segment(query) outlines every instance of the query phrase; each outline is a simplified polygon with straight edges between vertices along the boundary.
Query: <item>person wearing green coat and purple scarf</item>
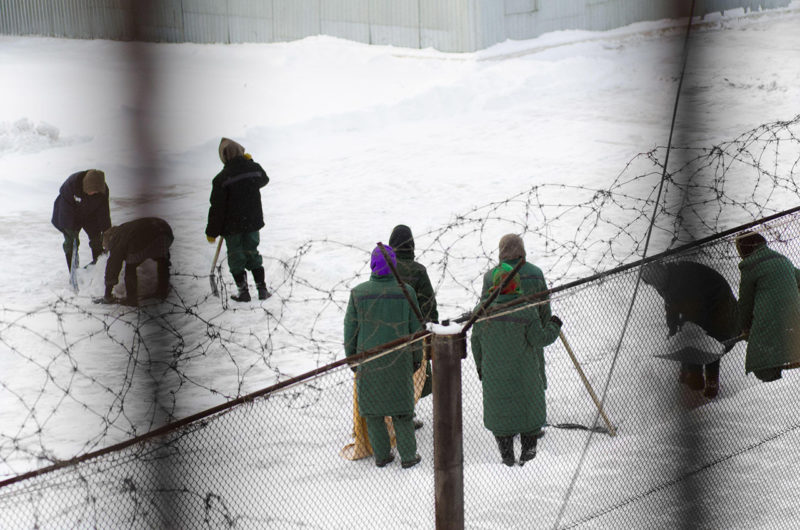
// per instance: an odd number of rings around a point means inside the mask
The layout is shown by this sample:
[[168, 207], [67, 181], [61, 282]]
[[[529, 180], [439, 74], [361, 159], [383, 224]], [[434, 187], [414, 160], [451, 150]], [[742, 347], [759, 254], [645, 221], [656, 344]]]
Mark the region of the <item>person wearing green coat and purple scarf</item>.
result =
[[[543, 324], [539, 318], [538, 306], [529, 306], [513, 312], [478, 320], [472, 331], [471, 341], [472, 351], [483, 392], [483, 414], [484, 426], [494, 434], [504, 465], [513, 466], [515, 462], [513, 437], [519, 433], [521, 440], [520, 466], [536, 456], [537, 439], [546, 419], [545, 384], [541, 365], [544, 346], [551, 344], [557, 339], [562, 324], [558, 317], [552, 316]], [[512, 301], [521, 295], [521, 279], [518, 272], [501, 292], [490, 307]], [[493, 271], [493, 281], [489, 293], [498, 288], [513, 269], [508, 263], [503, 263]]]
[[741, 328], [746, 335], [748, 341], [745, 364], [746, 373], [753, 372], [761, 381], [770, 382], [781, 378], [782, 370], [800, 366], [800, 272], [789, 259], [768, 247], [764, 236], [754, 232], [745, 232], [736, 237], [736, 248], [742, 260], [739, 265], [741, 276], [738, 299]]
[[[402, 467], [409, 468], [419, 463], [413, 422], [414, 402], [413, 371], [421, 364], [422, 354], [419, 347], [409, 346], [366, 361], [353, 368], [356, 373], [359, 412], [366, 422], [369, 439], [373, 449], [376, 465], [381, 468], [393, 461], [389, 434], [384, 420], [387, 416], [392, 418]], [[345, 355], [349, 357], [414, 333], [422, 329], [412, 306], [395, 279], [380, 247], [376, 247], [371, 254], [371, 275], [369, 280], [356, 286], [351, 292], [344, 321], [344, 339]], [[417, 307], [416, 294], [411, 286], [405, 285], [412, 302]], [[392, 262], [396, 265], [396, 257], [390, 246], [384, 246]]]

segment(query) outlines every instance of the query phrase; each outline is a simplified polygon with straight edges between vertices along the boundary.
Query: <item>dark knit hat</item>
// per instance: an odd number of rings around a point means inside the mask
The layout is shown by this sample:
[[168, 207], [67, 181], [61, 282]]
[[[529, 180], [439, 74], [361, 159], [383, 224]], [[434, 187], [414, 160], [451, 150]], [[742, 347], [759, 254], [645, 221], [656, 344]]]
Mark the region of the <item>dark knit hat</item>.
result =
[[[386, 275], [391, 274], [391, 269], [386, 260], [379, 246], [376, 246], [371, 255], [371, 269], [373, 274], [378, 275]], [[393, 265], [396, 265], [396, 256], [391, 246], [384, 245], [386, 252], [391, 260]]]
[[741, 258], [745, 258], [767, 243], [766, 239], [760, 234], [756, 232], [751, 232], [749, 231], [738, 234], [735, 239], [736, 248]]
[[83, 192], [87, 194], [96, 193], [104, 193], [106, 188], [104, 172], [96, 169], [89, 169], [84, 176], [82, 184]]
[[231, 160], [239, 156], [243, 156], [245, 153], [245, 148], [233, 140], [223, 137], [219, 145], [219, 155], [222, 162], [226, 164]]
[[390, 246], [397, 251], [414, 251], [415, 245], [411, 229], [407, 225], [396, 225], [392, 231], [389, 241]]
[[[501, 263], [498, 267], [494, 269], [492, 279], [493, 285], [490, 290], [491, 291], [496, 290], [509, 275], [513, 269], [513, 267], [507, 263]], [[521, 279], [519, 273], [515, 273], [512, 279], [507, 284], [500, 294], [521, 294]]]
[[526, 254], [523, 241], [522, 241], [521, 237], [515, 234], [507, 234], [500, 239], [499, 246], [499, 260], [502, 262], [521, 258], [525, 258]]

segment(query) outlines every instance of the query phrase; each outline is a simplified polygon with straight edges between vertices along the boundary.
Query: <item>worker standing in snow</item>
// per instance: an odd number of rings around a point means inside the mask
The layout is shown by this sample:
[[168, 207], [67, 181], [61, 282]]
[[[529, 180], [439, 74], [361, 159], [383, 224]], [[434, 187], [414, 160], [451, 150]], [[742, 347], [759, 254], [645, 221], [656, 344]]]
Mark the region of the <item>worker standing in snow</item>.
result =
[[742, 259], [739, 265], [741, 276], [739, 288], [739, 310], [743, 331], [747, 336], [748, 342], [745, 365], [746, 374], [752, 372], [760, 381], [769, 382], [782, 378], [781, 370], [797, 367], [800, 362], [800, 272], [787, 257], [769, 248], [765, 238], [756, 232], [745, 232], [736, 237], [735, 243], [738, 253]]
[[[415, 243], [411, 229], [407, 226], [402, 224], [394, 227], [389, 239], [389, 246], [394, 249], [397, 261], [396, 269], [401, 280], [412, 287], [416, 293], [422, 315], [426, 323], [438, 323], [438, 316], [437, 303], [431, 282], [425, 267], [414, 259]], [[431, 346], [430, 338], [426, 338], [424, 342], [425, 374], [425, 381], [420, 398], [432, 394]], [[422, 428], [422, 422], [414, 418], [415, 428]]]
[[68, 266], [68, 270], [72, 271], [73, 251], [75, 255], [75, 265], [78, 266], [77, 253], [79, 242], [79, 234], [82, 229], [87, 233], [92, 254], [92, 263], [96, 263], [103, 250], [102, 243], [102, 232], [111, 226], [109, 200], [109, 190], [106, 184], [104, 172], [96, 169], [89, 169], [71, 174], [60, 187], [59, 194], [54, 203], [51, 222], [64, 236], [63, 248]]
[[[642, 271], [642, 281], [656, 289], [664, 301], [668, 331], [670, 337], [674, 336], [685, 322], [691, 322], [702, 328], [706, 334], [720, 342], [726, 342], [725, 352], [729, 351], [735, 344], [734, 338], [738, 336], [740, 330], [738, 316], [737, 301], [728, 282], [719, 272], [705, 265], [689, 261], [655, 262], [646, 265]], [[706, 365], [682, 362], [679, 374], [679, 381], [694, 391], [702, 392], [707, 398], [712, 399], [718, 395], [719, 387], [720, 358]]]
[[[522, 238], [515, 234], [506, 234], [500, 239], [498, 247], [499, 264], [506, 263], [514, 268], [521, 260], [526, 260], [526, 252]], [[521, 283], [520, 287], [522, 296], [544, 292], [548, 289], [542, 270], [535, 265], [526, 261], [518, 271]], [[543, 303], [536, 306], [540, 323], [542, 328], [546, 327], [551, 317], [551, 307], [549, 301], [549, 294], [542, 297]], [[481, 300], [485, 300], [493, 286], [495, 268], [484, 273], [481, 296]], [[541, 377], [544, 382], [544, 388], [547, 389], [547, 382], [543, 349], [539, 349]]]
[[[519, 433], [521, 440], [520, 466], [536, 456], [537, 441], [546, 418], [545, 383], [541, 365], [544, 346], [551, 344], [558, 338], [562, 323], [557, 317], [551, 315], [545, 323], [540, 322], [539, 306], [529, 306], [510, 314], [478, 320], [472, 330], [471, 345], [478, 376], [482, 383], [483, 397], [483, 418], [485, 427], [494, 434], [503, 463], [508, 466], [515, 465], [514, 438]], [[517, 272], [499, 294], [491, 305], [508, 303], [522, 294], [522, 280]], [[489, 293], [497, 289], [513, 270], [509, 264], [503, 263], [492, 271], [493, 279]]]
[[260, 189], [269, 183], [269, 178], [261, 166], [255, 162], [240, 144], [227, 138], [222, 138], [219, 147], [219, 156], [224, 165], [223, 170], [213, 178], [206, 232], [207, 240], [213, 244], [218, 236], [224, 237], [228, 256], [228, 265], [239, 292], [231, 297], [235, 301], [246, 302], [251, 300], [247, 280], [246, 272], [251, 270], [256, 286], [259, 300], [266, 300], [270, 295], [265, 284], [265, 271], [262, 264], [262, 258], [257, 249], [260, 241], [259, 231], [264, 225]]
[[[412, 378], [415, 366], [421, 364], [422, 356], [420, 349], [411, 346], [399, 349], [362, 363], [355, 367], [359, 412], [366, 422], [368, 435], [374, 454], [376, 466], [383, 467], [394, 460], [391, 450], [390, 438], [384, 418], [391, 417], [394, 426], [398, 450], [403, 468], [413, 467], [422, 459], [416, 452], [416, 443], [413, 420], [414, 406], [414, 388]], [[412, 307], [394, 278], [380, 247], [376, 247], [371, 254], [371, 275], [369, 280], [356, 286], [351, 292], [344, 321], [344, 344], [346, 356], [351, 357], [359, 353], [419, 331], [421, 326]], [[396, 256], [391, 246], [384, 246], [389, 257], [396, 265]], [[412, 302], [417, 306], [417, 297], [412, 287], [406, 286]]]

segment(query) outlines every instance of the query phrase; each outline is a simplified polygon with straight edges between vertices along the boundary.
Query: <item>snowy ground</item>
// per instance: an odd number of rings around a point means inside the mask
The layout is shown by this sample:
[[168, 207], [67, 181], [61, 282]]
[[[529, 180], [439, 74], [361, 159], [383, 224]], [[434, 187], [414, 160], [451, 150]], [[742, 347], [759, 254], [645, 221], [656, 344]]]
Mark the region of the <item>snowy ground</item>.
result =
[[[180, 418], [341, 357], [341, 322], [349, 288], [366, 277], [368, 251], [400, 222], [413, 227], [423, 263], [449, 255], [449, 263], [430, 267], [443, 317], [453, 317], [474, 306], [481, 274], [494, 261], [496, 240], [505, 232], [542, 227], [542, 210], [509, 204], [496, 209], [501, 220], [459, 228], [464, 217], [485, 215], [485, 207], [546, 183], [607, 188], [637, 154], [666, 144], [681, 62], [684, 21], [659, 21], [602, 33], [564, 31], [523, 42], [508, 42], [471, 55], [364, 45], [320, 36], [286, 44], [228, 46], [139, 44], [0, 36], [0, 234], [4, 244], [0, 309], [0, 476], [7, 476], [141, 434], [169, 418]], [[788, 10], [709, 17], [693, 32], [675, 139], [677, 145], [708, 149], [765, 123], [794, 118], [800, 111], [800, 6], [796, 1]], [[91, 166], [105, 170], [111, 193], [112, 221], [116, 224], [145, 215], [160, 215], [174, 227], [173, 291], [168, 304], [136, 310], [92, 306], [90, 297], [102, 294], [103, 265], [81, 271], [79, 295], [68, 290], [60, 235], [48, 222], [59, 185], [71, 173]], [[226, 308], [210, 296], [207, 277], [214, 248], [203, 238], [211, 178], [221, 169], [216, 147], [221, 136], [235, 138], [264, 166], [272, 181], [262, 192], [266, 222], [261, 247], [273, 297], [266, 302]], [[349, 435], [348, 386], [340, 380], [334, 398], [320, 411], [308, 406], [294, 420], [302, 433], [320, 414], [332, 416], [317, 458], [333, 457]], [[569, 432], [552, 445], [563, 458], [541, 461], [552, 494], [544, 518], [551, 521], [585, 438]], [[475, 526], [488, 528], [506, 519], [497, 513], [530, 485], [523, 474], [495, 496], [467, 489]], [[530, 260], [543, 265], [551, 278], [576, 277], [591, 270], [569, 264], [591, 261], [594, 241], [584, 242], [567, 263], [532, 236], [526, 238]], [[498, 472], [489, 439], [467, 453], [467, 475], [480, 484]], [[430, 430], [419, 437], [424, 462], [404, 487], [432, 490]], [[367, 470], [337, 460], [314, 488], [329, 489], [343, 476], [354, 482]], [[599, 385], [609, 360], [603, 353], [617, 336], [597, 339], [597, 327], [577, 334], [575, 342], [602, 343], [593, 375]], [[742, 398], [760, 393], [743, 379], [741, 350], [729, 371]], [[649, 195], [660, 174], [632, 182], [624, 191], [639, 199]], [[760, 197], [774, 212], [797, 204], [796, 193]], [[549, 227], [551, 239], [573, 240], [576, 223], [563, 221]], [[734, 208], [720, 214], [720, 229], [752, 220]], [[133, 91], [153, 75], [152, 97], [141, 100]], [[153, 157], [144, 157], [137, 123], [154, 146]], [[409, 527], [431, 511], [426, 504], [407, 514]], [[132, 56], [154, 58], [151, 67], [131, 67]], [[741, 409], [741, 403], [720, 401], [717, 414]], [[593, 461], [590, 473], [602, 475], [611, 464]], [[476, 437], [485, 434], [474, 417], [468, 427]], [[81, 249], [82, 264], [91, 256], [84, 233]], [[554, 363], [554, 377], [575, 377]], [[592, 488], [581, 501], [591, 513]], [[752, 185], [733, 180], [729, 192]], [[633, 454], [647, 446], [627, 440]], [[599, 231], [595, 240], [614, 238], [614, 233]], [[574, 309], [574, 322], [587, 311]]]

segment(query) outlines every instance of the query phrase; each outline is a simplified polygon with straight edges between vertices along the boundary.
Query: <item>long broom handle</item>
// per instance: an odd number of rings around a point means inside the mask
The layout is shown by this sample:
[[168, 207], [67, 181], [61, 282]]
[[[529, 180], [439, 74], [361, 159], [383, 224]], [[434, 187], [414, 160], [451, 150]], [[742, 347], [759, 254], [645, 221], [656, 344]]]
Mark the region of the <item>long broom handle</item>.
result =
[[213, 275], [220, 252], [221, 246], [224, 238], [222, 236], [218, 236], [220, 237], [214, 256], [211, 267], [210, 274]]
[[616, 436], [616, 431], [607, 417], [598, 398], [597, 397], [584, 373], [579, 364], [573, 352], [562, 331], [559, 331], [559, 336], [569, 356], [577, 370], [580, 377], [585, 387], [590, 395], [607, 427], [611, 436]]

